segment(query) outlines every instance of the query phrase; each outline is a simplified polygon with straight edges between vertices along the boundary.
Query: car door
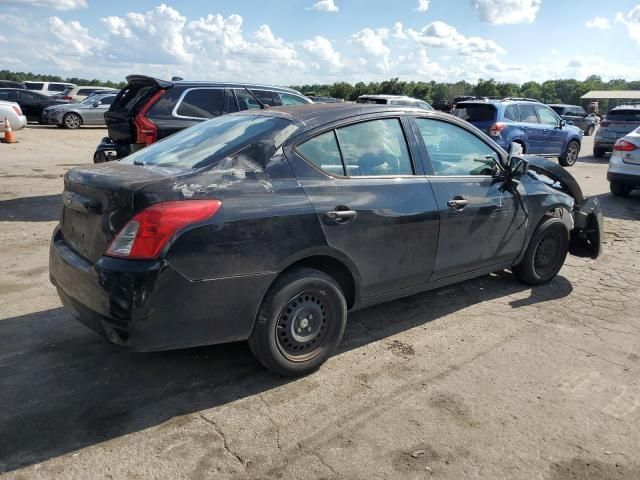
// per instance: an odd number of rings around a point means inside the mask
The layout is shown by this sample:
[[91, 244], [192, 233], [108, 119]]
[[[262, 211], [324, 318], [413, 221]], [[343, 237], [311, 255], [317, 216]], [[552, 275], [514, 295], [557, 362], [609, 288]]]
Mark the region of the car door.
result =
[[23, 112], [29, 121], [38, 121], [40, 118], [40, 114], [42, 110], [42, 100], [39, 94], [25, 90], [18, 93], [18, 102], [20, 105]]
[[534, 105], [543, 129], [543, 140], [541, 153], [549, 155], [558, 155], [562, 154], [563, 147], [564, 133], [561, 126], [562, 119], [550, 108], [544, 105]]
[[527, 154], [538, 154], [543, 153], [544, 141], [544, 128], [540, 123], [533, 104], [531, 103], [520, 103], [518, 107], [520, 118], [521, 127], [527, 138]]
[[501, 192], [502, 180], [495, 174], [500, 155], [496, 148], [471, 131], [441, 119], [416, 118], [415, 121], [429, 161], [425, 168], [430, 170], [429, 178], [440, 213], [440, 225], [437, 251], [432, 281], [461, 274], [488, 267], [508, 264], [519, 255], [524, 245], [526, 225], [524, 214], [515, 195], [509, 191]]
[[91, 125], [105, 125], [105, 120], [104, 115], [111, 105], [116, 97], [115, 95], [111, 95], [100, 98], [98, 105], [94, 108], [92, 108]]
[[286, 154], [294, 158], [291, 164], [306, 194], [316, 211], [328, 245], [353, 261], [359, 273], [364, 297], [371, 297], [426, 283], [433, 269], [438, 231], [438, 209], [427, 179], [422, 173], [414, 138], [410, 136], [409, 148], [405, 134], [405, 124], [398, 116], [357, 121], [312, 134], [299, 142]]

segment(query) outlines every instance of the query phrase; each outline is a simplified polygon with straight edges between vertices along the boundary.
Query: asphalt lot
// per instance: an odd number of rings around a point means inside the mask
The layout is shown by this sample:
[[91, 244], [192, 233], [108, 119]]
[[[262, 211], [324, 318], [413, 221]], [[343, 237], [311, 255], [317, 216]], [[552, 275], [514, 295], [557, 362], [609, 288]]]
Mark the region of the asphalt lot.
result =
[[640, 474], [640, 194], [622, 200], [609, 195], [605, 161], [591, 158], [591, 138], [586, 136], [580, 160], [572, 169], [586, 193], [599, 196], [605, 212], [605, 253], [596, 261], [570, 258], [558, 277], [549, 285], [533, 288], [517, 283], [507, 271], [351, 314], [341, 349], [318, 372], [297, 381], [278, 378], [258, 366], [244, 343], [159, 353], [130, 353], [112, 346], [65, 314], [48, 279], [48, 243], [59, 213], [63, 173], [75, 165], [90, 162], [94, 147], [106, 131], [98, 127], [70, 131], [52, 127], [31, 126], [16, 133], [20, 144], [0, 146], [0, 472], [13, 479], [186, 479], [225, 478], [346, 479], [636, 479]]

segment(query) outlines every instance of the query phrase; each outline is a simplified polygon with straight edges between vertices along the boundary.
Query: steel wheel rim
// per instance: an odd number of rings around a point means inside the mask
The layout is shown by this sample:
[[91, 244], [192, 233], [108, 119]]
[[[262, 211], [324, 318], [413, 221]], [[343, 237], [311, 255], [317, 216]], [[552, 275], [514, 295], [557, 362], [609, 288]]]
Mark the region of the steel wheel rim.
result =
[[534, 268], [537, 274], [541, 277], [545, 277], [550, 274], [556, 269], [561, 258], [562, 251], [561, 248], [561, 241], [559, 232], [555, 231], [548, 231], [539, 239], [534, 255]]
[[326, 346], [330, 342], [331, 334], [335, 324], [334, 318], [335, 312], [326, 296], [320, 292], [309, 288], [289, 300], [280, 313], [275, 327], [276, 343], [281, 353], [289, 360], [295, 362], [307, 361], [317, 356]]
[[576, 144], [575, 143], [571, 143], [568, 147], [567, 155], [567, 159], [569, 163], [573, 163], [576, 161], [578, 153], [578, 148]]
[[68, 127], [73, 128], [78, 128], [80, 125], [80, 120], [78, 116], [73, 114], [71, 114], [66, 117], [65, 123]]

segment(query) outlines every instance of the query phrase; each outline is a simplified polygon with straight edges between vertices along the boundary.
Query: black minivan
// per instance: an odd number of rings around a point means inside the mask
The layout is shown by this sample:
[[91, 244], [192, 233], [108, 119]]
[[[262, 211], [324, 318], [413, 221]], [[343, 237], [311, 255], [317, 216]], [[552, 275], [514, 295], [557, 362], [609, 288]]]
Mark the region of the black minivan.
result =
[[102, 139], [94, 155], [94, 164], [125, 157], [129, 154], [181, 130], [197, 124], [205, 120], [225, 114], [244, 110], [259, 109], [268, 106], [287, 106], [313, 103], [297, 91], [289, 88], [241, 83], [178, 80], [174, 81], [167, 81], [141, 75], [132, 75], [127, 77], [127, 84], [120, 92], [105, 115], [105, 121], [109, 136]]

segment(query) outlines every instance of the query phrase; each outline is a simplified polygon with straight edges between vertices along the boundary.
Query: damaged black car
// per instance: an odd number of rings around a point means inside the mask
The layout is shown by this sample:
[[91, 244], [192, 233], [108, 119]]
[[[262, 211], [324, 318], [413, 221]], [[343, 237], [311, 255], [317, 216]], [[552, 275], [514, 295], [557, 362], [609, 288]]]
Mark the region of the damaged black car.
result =
[[404, 107], [323, 104], [242, 112], [215, 118], [176, 134], [119, 161], [73, 169], [66, 174], [61, 221], [54, 231], [50, 252], [50, 276], [64, 305], [78, 320], [120, 346], [141, 352], [247, 340], [258, 361], [276, 373], [292, 376], [305, 374], [319, 367], [339, 345], [347, 320], [347, 312], [508, 268], [519, 280], [534, 285], [550, 282], [559, 272], [568, 254], [596, 258], [601, 250], [602, 215], [596, 198], [585, 198], [573, 177], [556, 163], [520, 154], [516, 146], [507, 153], [477, 128], [450, 115]]

